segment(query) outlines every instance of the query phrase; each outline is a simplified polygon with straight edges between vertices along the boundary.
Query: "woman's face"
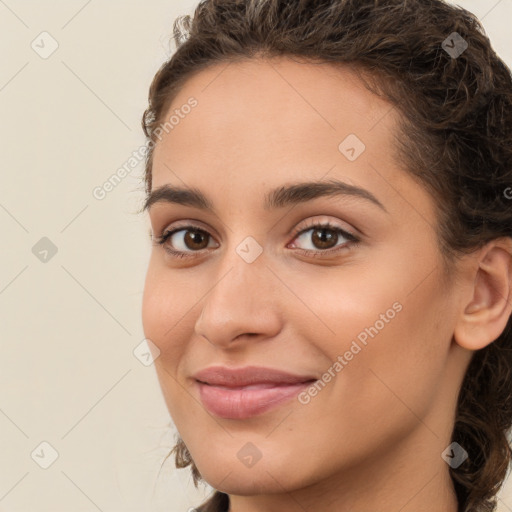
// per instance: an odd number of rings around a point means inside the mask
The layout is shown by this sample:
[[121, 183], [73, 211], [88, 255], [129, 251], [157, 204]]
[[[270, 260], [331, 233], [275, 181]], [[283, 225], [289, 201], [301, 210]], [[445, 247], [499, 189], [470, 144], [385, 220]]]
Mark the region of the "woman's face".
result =
[[[435, 231], [435, 206], [430, 196], [395, 160], [393, 150], [398, 115], [391, 105], [370, 93], [351, 71], [278, 59], [217, 64], [191, 78], [174, 100], [165, 120], [175, 116], [155, 147], [149, 214], [154, 237], [176, 232], [152, 248], [143, 301], [144, 334], [161, 350], [155, 366], [168, 409], [201, 474], [212, 486], [231, 494], [279, 493], [335, 480], [346, 486], [374, 469], [376, 480], [381, 467], [393, 467], [394, 475], [407, 471], [413, 460], [448, 468], [440, 456], [449, 443], [458, 388], [464, 373], [467, 353], [452, 341], [458, 303], [456, 287], [445, 280]], [[196, 381], [197, 373], [214, 366], [238, 369], [262, 367], [297, 376], [292, 382], [268, 372], [239, 374], [235, 381], [224, 370]], [[190, 195], [169, 193], [186, 187], [205, 197], [201, 203], [189, 201]], [[408, 472], [406, 480], [426, 484], [431, 475]]]

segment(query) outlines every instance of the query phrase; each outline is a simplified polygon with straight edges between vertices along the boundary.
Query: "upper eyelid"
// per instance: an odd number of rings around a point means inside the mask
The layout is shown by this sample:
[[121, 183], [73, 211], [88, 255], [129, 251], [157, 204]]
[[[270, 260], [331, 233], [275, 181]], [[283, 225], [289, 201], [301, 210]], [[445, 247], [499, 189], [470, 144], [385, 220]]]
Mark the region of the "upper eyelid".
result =
[[[296, 236], [304, 231], [312, 229], [316, 227], [329, 224], [333, 228], [343, 231], [353, 236], [359, 236], [358, 233], [353, 233], [351, 229], [337, 225], [337, 221], [327, 220], [321, 220], [318, 219], [314, 220], [310, 220], [307, 225], [295, 228], [292, 231], [292, 235]], [[205, 232], [211, 236], [210, 230], [194, 223], [196, 221], [183, 221], [188, 223], [181, 225], [174, 226], [171, 228], [166, 226], [161, 232], [161, 236], [164, 236], [170, 233], [174, 233], [182, 230], [186, 230], [192, 228]]]
[[339, 221], [328, 220], [312, 219], [313, 220], [308, 219], [306, 222], [307, 224], [302, 226], [299, 224], [297, 228], [292, 231], [293, 236], [296, 236], [305, 231], [307, 231], [316, 227], [327, 226], [327, 225], [332, 229], [338, 230], [344, 232], [349, 235], [360, 238], [359, 231], [358, 229], [341, 226], [339, 225]]
[[209, 236], [213, 236], [210, 232], [210, 230], [206, 228], [201, 227], [200, 225], [196, 225], [192, 223], [187, 224], [175, 226], [171, 228], [164, 228], [164, 229], [161, 236], [165, 236], [168, 234], [174, 234], [177, 232], [184, 230], [188, 230], [195, 229], [195, 230], [207, 233]]
[[[319, 214], [307, 217], [303, 220], [297, 223], [297, 225], [302, 227], [291, 230], [296, 233], [314, 226], [324, 224], [330, 224], [355, 236], [364, 235], [364, 233], [361, 229], [353, 227], [349, 222], [338, 219], [333, 221], [328, 214]], [[187, 219], [183, 220], [178, 220], [173, 223], [173, 227], [169, 228], [170, 224], [166, 224], [164, 228], [160, 230], [162, 234], [168, 233], [166, 232], [193, 227], [210, 233], [211, 228], [202, 226], [203, 222], [195, 219]], [[340, 222], [348, 227], [339, 226]], [[306, 226], [300, 226], [304, 223], [308, 224]], [[216, 233], [215, 229], [212, 230]]]

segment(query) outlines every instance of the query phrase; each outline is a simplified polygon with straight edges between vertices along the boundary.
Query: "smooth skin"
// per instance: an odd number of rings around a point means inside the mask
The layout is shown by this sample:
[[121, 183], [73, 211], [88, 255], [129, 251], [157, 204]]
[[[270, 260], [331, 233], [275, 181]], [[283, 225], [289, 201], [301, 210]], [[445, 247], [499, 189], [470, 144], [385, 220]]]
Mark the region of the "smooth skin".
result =
[[[155, 146], [152, 191], [165, 185], [197, 188], [213, 203], [214, 212], [159, 200], [148, 209], [153, 235], [192, 224], [207, 232], [202, 245], [184, 237], [191, 231], [175, 232], [166, 245], [189, 255], [183, 259], [171, 256], [162, 245], [154, 244], [147, 273], [143, 304], [144, 334], [162, 351], [154, 364], [167, 407], [201, 474], [210, 485], [230, 495], [231, 512], [364, 512], [371, 510], [382, 512], [457, 512], [457, 504], [447, 464], [440, 455], [450, 443], [458, 391], [474, 350], [485, 347], [501, 334], [511, 313], [511, 239], [497, 240], [463, 258], [447, 276], [435, 232], [436, 208], [432, 197], [399, 165], [393, 149], [399, 114], [390, 104], [369, 92], [351, 69], [278, 58], [216, 64], [188, 80], [169, 108], [169, 115], [193, 96], [199, 104]], [[192, 374], [210, 365], [244, 366], [256, 364], [320, 378], [358, 337], [397, 302], [403, 307], [307, 405], [295, 399], [259, 416], [243, 420], [221, 419], [210, 415], [202, 405]], [[370, 192], [384, 206], [353, 195], [322, 197], [298, 204], [269, 210], [264, 207], [264, 195], [274, 188], [306, 181], [337, 179]], [[329, 245], [318, 245], [318, 229], [310, 226], [327, 221], [359, 238], [357, 245], [340, 235]], [[367, 148], [352, 162], [339, 149], [340, 142], [354, 133]], [[245, 262], [236, 248], [249, 236], [264, 250], [252, 263]], [[256, 447], [262, 458], [249, 468], [236, 455], [249, 442]]]

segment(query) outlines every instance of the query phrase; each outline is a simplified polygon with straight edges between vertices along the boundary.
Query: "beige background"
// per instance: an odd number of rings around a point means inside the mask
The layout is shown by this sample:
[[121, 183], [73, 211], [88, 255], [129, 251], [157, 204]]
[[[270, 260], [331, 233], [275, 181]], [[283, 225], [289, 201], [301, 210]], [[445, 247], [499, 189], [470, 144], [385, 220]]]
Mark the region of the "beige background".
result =
[[[160, 470], [162, 459], [173, 444], [173, 431], [152, 365], [146, 366], [132, 353], [144, 338], [140, 316], [144, 275], [150, 249], [147, 218], [136, 213], [142, 202], [141, 163], [101, 201], [91, 193], [121, 167], [144, 141], [140, 125], [151, 77], [173, 48], [168, 42], [174, 16], [192, 12], [196, 1], [186, 0], [121, 1], [117, 0], [63, 0], [48, 2], [32, 0], [0, 0], [0, 27], [1, 41], [0, 94], [2, 186], [0, 190], [1, 263], [0, 268], [0, 454], [0, 511], [105, 512], [109, 511], [182, 512], [199, 503], [210, 489], [195, 492], [188, 471], [175, 471], [170, 457]], [[498, 53], [512, 66], [512, 0], [473, 0], [459, 3], [481, 17]], [[500, 511], [512, 511], [512, 482], [500, 495]], [[38, 242], [46, 236], [58, 250], [53, 256], [47, 242]], [[47, 469], [40, 467], [51, 462], [54, 449], [59, 455]], [[53, 44], [59, 47], [48, 57]]]

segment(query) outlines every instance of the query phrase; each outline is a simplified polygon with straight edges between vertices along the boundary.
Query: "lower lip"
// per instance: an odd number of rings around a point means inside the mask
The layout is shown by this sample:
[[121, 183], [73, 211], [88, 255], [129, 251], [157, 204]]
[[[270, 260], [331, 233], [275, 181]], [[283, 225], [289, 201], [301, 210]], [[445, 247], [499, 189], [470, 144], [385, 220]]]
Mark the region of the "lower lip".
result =
[[213, 414], [221, 418], [228, 419], [245, 419], [253, 417], [275, 408], [290, 400], [313, 383], [311, 381], [302, 383], [282, 385], [258, 385], [236, 388], [229, 388], [210, 385], [198, 382], [199, 388], [200, 398], [204, 406]]

